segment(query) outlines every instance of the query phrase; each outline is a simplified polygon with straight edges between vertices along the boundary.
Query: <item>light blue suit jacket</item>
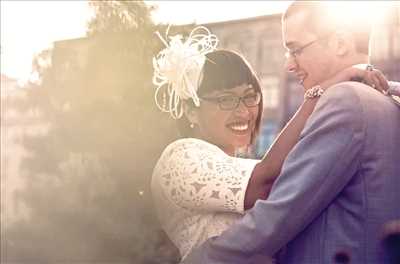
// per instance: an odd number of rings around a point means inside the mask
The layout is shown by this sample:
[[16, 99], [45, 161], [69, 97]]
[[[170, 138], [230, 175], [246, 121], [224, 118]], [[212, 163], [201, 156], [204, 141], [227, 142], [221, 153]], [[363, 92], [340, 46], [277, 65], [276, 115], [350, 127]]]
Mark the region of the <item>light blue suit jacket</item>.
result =
[[351, 258], [351, 263], [384, 263], [384, 258], [380, 250], [380, 236], [383, 225], [388, 221], [400, 218], [400, 109], [391, 98], [383, 95], [361, 83], [345, 82], [331, 88], [320, 98], [315, 110], [301, 134], [301, 138], [285, 161], [281, 174], [274, 184], [267, 200], [259, 200], [243, 219], [219, 236], [208, 240], [202, 247], [187, 258], [185, 263], [247, 263], [248, 257], [259, 252], [271, 256], [284, 249], [281, 262], [294, 264], [332, 263], [336, 253], [340, 251], [348, 252]]

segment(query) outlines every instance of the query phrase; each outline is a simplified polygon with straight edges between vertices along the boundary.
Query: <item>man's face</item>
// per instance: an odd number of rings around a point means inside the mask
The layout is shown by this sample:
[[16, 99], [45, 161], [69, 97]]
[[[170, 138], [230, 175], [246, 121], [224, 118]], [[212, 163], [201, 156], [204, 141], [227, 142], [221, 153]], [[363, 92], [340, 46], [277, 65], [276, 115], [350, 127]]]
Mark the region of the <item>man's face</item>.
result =
[[306, 90], [318, 84], [332, 76], [336, 72], [335, 65], [336, 57], [334, 51], [327, 43], [329, 39], [330, 35], [323, 36], [319, 36], [307, 29], [307, 24], [305, 21], [305, 13], [296, 13], [288, 17], [283, 24], [283, 36], [284, 44], [288, 51], [288, 53], [286, 64], [287, 71], [295, 74], [304, 88]]

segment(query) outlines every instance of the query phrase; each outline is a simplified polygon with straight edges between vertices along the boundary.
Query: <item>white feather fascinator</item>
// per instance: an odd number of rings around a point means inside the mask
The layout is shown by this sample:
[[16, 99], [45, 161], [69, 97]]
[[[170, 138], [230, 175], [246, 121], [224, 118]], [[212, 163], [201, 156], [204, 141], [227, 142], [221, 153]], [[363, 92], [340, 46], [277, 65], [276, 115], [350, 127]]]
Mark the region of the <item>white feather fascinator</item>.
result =
[[180, 35], [168, 36], [168, 29], [164, 40], [158, 32], [155, 32], [159, 37], [166, 47], [153, 58], [154, 75], [153, 76], [153, 84], [157, 86], [155, 94], [155, 101], [158, 108], [165, 112], [168, 112], [174, 119], [178, 119], [183, 115], [182, 100], [192, 99], [195, 105], [199, 107], [200, 103], [197, 92], [201, 72], [206, 59], [206, 54], [215, 50], [218, 43], [218, 38], [202, 25], [193, 29], [186, 40]]

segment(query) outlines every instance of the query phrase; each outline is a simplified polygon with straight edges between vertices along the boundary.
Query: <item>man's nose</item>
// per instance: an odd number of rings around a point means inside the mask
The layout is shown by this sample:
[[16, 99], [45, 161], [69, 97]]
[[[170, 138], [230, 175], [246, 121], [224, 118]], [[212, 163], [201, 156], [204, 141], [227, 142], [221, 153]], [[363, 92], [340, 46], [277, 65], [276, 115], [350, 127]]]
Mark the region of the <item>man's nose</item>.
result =
[[294, 57], [292, 56], [288, 56], [288, 57], [285, 62], [285, 67], [287, 72], [295, 72], [297, 67], [298, 66], [296, 61]]

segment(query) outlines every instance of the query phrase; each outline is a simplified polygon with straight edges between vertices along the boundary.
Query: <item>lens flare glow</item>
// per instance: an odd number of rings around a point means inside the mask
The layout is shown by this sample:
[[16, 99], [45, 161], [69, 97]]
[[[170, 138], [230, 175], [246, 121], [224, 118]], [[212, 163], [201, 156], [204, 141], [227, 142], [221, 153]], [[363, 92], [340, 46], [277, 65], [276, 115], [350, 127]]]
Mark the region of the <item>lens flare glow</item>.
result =
[[327, 1], [326, 4], [327, 8], [329, 8], [331, 16], [330, 15], [329, 20], [335, 21], [339, 21], [346, 24], [351, 25], [356, 21], [362, 21], [371, 25], [381, 23], [389, 10], [389, 9], [400, 5], [399, 1]]

